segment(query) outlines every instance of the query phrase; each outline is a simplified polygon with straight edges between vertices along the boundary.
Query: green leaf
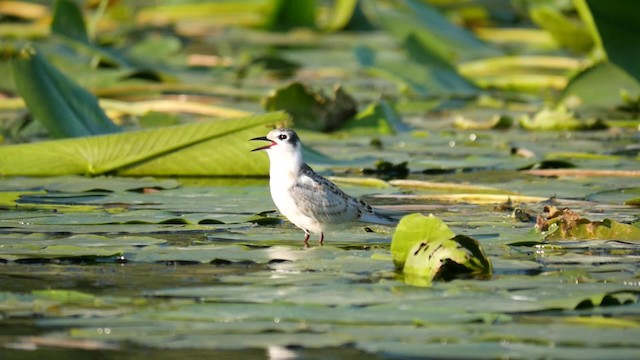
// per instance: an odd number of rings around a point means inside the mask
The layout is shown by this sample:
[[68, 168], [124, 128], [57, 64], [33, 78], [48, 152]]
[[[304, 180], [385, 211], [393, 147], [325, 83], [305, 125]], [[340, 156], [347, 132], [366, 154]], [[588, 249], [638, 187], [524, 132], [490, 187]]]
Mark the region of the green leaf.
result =
[[394, 265], [399, 269], [403, 268], [407, 259], [410, 254], [411, 249], [423, 242], [438, 241], [452, 238], [455, 235], [443, 221], [431, 215], [427, 217], [419, 213], [415, 213], [403, 217], [400, 221], [394, 233], [391, 244], [391, 252], [393, 259]]
[[235, 175], [264, 175], [268, 173], [268, 162], [266, 156], [249, 152], [253, 146], [248, 140], [253, 137], [263, 135], [267, 132], [266, 126], [284, 122], [288, 119], [282, 112], [239, 119], [220, 120], [199, 124], [193, 124], [84, 138], [60, 140], [0, 147], [0, 171], [5, 175], [27, 175], [34, 176], [84, 174], [96, 175], [115, 172], [123, 174], [140, 176], [145, 174], [164, 175], [208, 175], [212, 176]]
[[640, 96], [640, 83], [634, 78], [618, 66], [612, 63], [604, 62], [596, 65], [582, 71], [572, 78], [564, 90], [561, 97], [561, 103], [579, 103], [581, 107], [599, 110], [602, 112], [609, 112], [615, 107], [623, 103], [621, 92], [623, 91], [636, 96]]
[[637, 36], [640, 31], [640, 3], [633, 1], [622, 1], [607, 3], [600, 1], [586, 0], [604, 48], [606, 52], [608, 60], [617, 65], [633, 76], [636, 80], [640, 81], [640, 69], [637, 64], [640, 63], [640, 37]]
[[391, 243], [391, 253], [396, 268], [402, 268], [405, 276], [405, 282], [412, 285], [429, 286], [433, 280], [449, 280], [461, 275], [471, 275], [481, 278], [489, 278], [492, 273], [492, 265], [479, 244], [475, 239], [462, 235], [454, 236], [454, 234], [444, 222], [433, 216], [426, 217], [417, 213], [403, 217], [397, 227]]
[[119, 128], [106, 116], [100, 107], [96, 98], [90, 93], [78, 85], [54, 67], [37, 51], [31, 47], [27, 47], [11, 60], [14, 78], [18, 89], [28, 108], [35, 118], [43, 124], [52, 137], [73, 137], [94, 135], [118, 132]]
[[352, 119], [347, 122], [341, 129], [351, 134], [382, 135], [392, 135], [399, 131], [406, 130], [406, 125], [403, 123], [400, 115], [391, 104], [383, 100], [379, 101], [371, 104], [361, 111]]
[[265, 26], [267, 30], [278, 31], [287, 31], [296, 28], [302, 27], [315, 28], [315, 20], [316, 4], [315, 0], [306, 0], [302, 1], [296, 0], [271, 0], [273, 3], [273, 10], [267, 18]]
[[[337, 0], [332, 3], [334, 3], [332, 11], [328, 20], [324, 24], [320, 24], [320, 27], [327, 31], [337, 31], [344, 28], [349, 23], [357, 9], [358, 0]], [[297, 4], [301, 3], [298, 0]]]
[[53, 19], [51, 26], [52, 33], [89, 45], [91, 44], [87, 32], [86, 26], [81, 12], [76, 3], [69, 0], [59, 0], [55, 3]]
[[403, 269], [405, 276], [405, 282], [415, 285], [428, 286], [435, 280], [449, 280], [462, 275], [471, 275], [478, 278], [490, 278], [492, 274], [492, 267], [491, 263], [484, 253], [478, 241], [465, 235], [458, 235], [449, 239], [442, 238], [425, 240], [415, 245], [410, 251]]
[[588, 30], [583, 24], [574, 22], [564, 16], [559, 9], [547, 4], [531, 7], [529, 11], [531, 19], [540, 27], [548, 31], [557, 42], [561, 45], [577, 52], [585, 53], [592, 49], [594, 42]]
[[425, 96], [459, 94], [465, 95], [474, 94], [478, 91], [477, 87], [460, 75], [447, 58], [436, 52], [425, 43], [423, 39], [412, 33], [405, 38], [403, 48], [407, 51], [406, 55], [407, 59], [395, 60], [377, 59], [376, 52], [366, 47], [356, 47], [355, 55], [361, 66], [365, 67], [375, 74], [378, 73], [409, 88], [419, 95]]
[[401, 11], [395, 8], [387, 7], [377, 2], [367, 0], [362, 2], [366, 5], [366, 11], [369, 17], [378, 22], [389, 32], [401, 41], [405, 41], [409, 35], [413, 34], [433, 52], [445, 59], [468, 59], [480, 57], [494, 56], [500, 54], [500, 51], [481, 41], [468, 31], [453, 24], [436, 9], [427, 3], [413, 0], [406, 1], [408, 8]]
[[409, 58], [420, 64], [432, 69], [434, 80], [443, 88], [452, 90], [473, 92], [478, 89], [474, 85], [459, 74], [449, 58], [435, 52], [424, 41], [414, 34], [409, 34], [405, 40], [404, 47], [407, 51]]

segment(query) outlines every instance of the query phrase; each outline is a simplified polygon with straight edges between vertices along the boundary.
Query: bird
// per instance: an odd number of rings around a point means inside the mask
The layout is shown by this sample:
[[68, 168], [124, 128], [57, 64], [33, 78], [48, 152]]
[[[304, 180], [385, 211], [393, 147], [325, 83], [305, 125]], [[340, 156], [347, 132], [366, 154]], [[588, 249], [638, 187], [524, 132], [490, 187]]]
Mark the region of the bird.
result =
[[270, 163], [270, 191], [272, 199], [280, 213], [296, 226], [304, 231], [305, 235], [304, 242], [305, 248], [309, 247], [309, 239], [311, 234], [319, 234], [319, 246], [324, 245], [324, 234], [327, 229], [354, 222], [361, 222], [392, 226], [397, 224], [397, 220], [378, 213], [367, 203], [345, 193], [329, 180], [316, 173], [303, 159], [302, 146], [300, 139], [294, 130], [287, 128], [280, 128], [270, 131], [266, 136], [249, 139], [253, 141], [262, 140], [270, 143], [250, 151], [267, 151]]

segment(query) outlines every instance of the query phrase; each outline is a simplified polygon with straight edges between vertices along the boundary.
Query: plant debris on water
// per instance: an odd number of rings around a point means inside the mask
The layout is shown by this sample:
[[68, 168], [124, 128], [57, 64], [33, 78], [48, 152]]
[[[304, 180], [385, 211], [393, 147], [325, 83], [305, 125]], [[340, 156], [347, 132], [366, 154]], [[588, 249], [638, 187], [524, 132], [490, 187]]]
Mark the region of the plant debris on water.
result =
[[[0, 358], [115, 356], [122, 358], [158, 357], [365, 358], [551, 358], [574, 359], [637, 358], [640, 350], [640, 152], [638, 43], [639, 3], [579, 0], [574, 2], [336, 1], [245, 0], [241, 1], [58, 1], [47, 3], [25, 0], [0, 3], [0, 94]], [[251, 138], [263, 136], [275, 126], [291, 126], [301, 135], [304, 160], [346, 192], [401, 220], [397, 227], [355, 225], [325, 234], [325, 245], [304, 249], [301, 233], [276, 211], [269, 193], [267, 156], [251, 152]]]

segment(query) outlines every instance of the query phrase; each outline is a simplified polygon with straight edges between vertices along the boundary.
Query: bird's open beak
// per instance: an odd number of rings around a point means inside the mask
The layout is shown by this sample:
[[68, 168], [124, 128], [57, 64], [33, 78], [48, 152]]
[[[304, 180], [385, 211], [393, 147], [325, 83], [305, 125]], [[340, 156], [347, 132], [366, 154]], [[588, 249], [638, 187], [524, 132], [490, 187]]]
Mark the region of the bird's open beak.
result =
[[265, 146], [260, 147], [252, 150], [250, 151], [254, 151], [265, 150], [270, 148], [275, 145], [276, 145], [276, 143], [268, 138], [263, 136], [264, 137], [258, 137], [250, 139], [251, 141], [258, 140], [267, 141], [271, 142], [271, 143]]

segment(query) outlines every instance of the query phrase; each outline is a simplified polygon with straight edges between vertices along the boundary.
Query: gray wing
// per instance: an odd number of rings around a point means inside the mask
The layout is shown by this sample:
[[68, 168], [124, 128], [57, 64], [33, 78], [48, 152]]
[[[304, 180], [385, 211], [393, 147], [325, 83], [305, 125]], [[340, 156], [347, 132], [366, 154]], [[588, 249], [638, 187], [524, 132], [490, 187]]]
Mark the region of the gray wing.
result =
[[371, 207], [363, 201], [354, 198], [346, 194], [330, 181], [315, 173], [308, 165], [304, 164], [299, 178], [292, 190], [292, 196], [299, 205], [300, 211], [305, 215], [325, 223], [341, 223], [362, 220], [371, 222], [372, 218], [378, 216]]

